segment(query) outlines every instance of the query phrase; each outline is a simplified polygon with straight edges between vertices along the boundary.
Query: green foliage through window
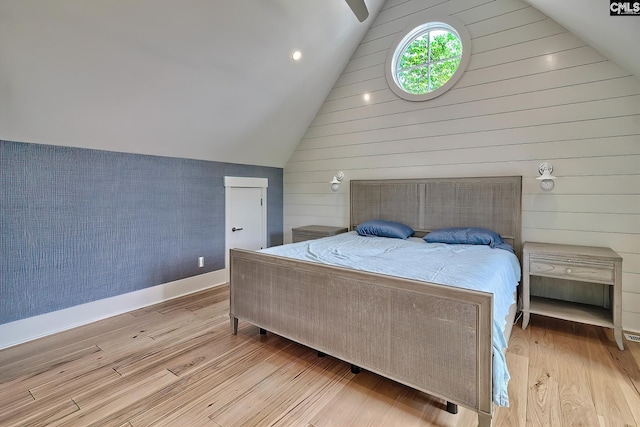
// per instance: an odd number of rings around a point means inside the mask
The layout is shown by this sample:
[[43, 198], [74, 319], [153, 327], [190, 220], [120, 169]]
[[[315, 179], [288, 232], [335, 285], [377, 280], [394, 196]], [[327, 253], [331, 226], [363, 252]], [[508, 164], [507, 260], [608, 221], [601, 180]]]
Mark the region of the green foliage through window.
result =
[[397, 82], [406, 92], [414, 94], [423, 94], [434, 91], [442, 86], [453, 76], [461, 62], [462, 52], [462, 42], [456, 34], [448, 29], [439, 27], [426, 29], [408, 43], [398, 58], [396, 72]]

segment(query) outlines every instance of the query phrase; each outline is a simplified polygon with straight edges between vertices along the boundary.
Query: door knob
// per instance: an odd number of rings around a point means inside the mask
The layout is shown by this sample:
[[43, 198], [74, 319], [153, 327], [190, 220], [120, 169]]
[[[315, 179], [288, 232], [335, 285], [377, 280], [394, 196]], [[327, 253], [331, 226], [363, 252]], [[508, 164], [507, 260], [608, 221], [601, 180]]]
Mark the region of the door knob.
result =
[[239, 228], [233, 227], [232, 230], [232, 232], [239, 231], [243, 230], [243, 228]]

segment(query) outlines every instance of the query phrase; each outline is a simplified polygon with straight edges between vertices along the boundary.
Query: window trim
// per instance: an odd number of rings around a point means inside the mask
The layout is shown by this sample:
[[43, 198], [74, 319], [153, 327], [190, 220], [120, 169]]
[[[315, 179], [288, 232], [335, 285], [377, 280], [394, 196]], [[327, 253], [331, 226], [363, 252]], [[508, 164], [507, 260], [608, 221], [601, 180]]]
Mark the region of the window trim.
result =
[[[385, 76], [390, 89], [399, 97], [411, 101], [426, 101], [440, 96], [454, 86], [467, 68], [471, 54], [471, 39], [468, 31], [462, 22], [451, 16], [430, 16], [428, 13], [414, 18], [411, 23], [402, 31], [389, 48], [385, 64]], [[423, 94], [413, 94], [405, 91], [396, 81], [396, 71], [395, 66], [397, 58], [399, 58], [408, 45], [410, 40], [416, 37], [420, 33], [427, 31], [431, 27], [436, 27], [443, 24], [453, 29], [458, 36], [462, 44], [462, 55], [460, 63], [456, 71], [453, 75], [444, 85], [433, 91]]]

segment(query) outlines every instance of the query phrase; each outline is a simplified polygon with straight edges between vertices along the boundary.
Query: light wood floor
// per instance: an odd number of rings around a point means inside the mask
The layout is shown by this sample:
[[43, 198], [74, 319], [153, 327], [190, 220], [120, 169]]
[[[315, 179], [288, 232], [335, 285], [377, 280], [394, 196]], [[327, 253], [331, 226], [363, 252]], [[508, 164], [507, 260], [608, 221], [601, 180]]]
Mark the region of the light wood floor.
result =
[[[270, 334], [260, 336], [257, 328], [241, 321], [239, 335], [230, 334], [228, 315], [228, 288], [224, 286], [125, 314], [0, 351], [0, 426], [228, 426], [300, 426], [304, 427], [349, 426], [476, 426], [477, 418], [474, 413], [461, 407], [457, 415], [446, 413], [443, 402], [365, 371], [355, 376], [347, 364], [328, 356], [320, 359], [315, 351]], [[509, 384], [511, 407], [496, 409], [494, 426], [640, 426], [640, 344], [626, 341], [626, 351], [620, 352], [608, 330], [533, 316], [527, 331], [514, 327], [507, 358], [512, 378]]]

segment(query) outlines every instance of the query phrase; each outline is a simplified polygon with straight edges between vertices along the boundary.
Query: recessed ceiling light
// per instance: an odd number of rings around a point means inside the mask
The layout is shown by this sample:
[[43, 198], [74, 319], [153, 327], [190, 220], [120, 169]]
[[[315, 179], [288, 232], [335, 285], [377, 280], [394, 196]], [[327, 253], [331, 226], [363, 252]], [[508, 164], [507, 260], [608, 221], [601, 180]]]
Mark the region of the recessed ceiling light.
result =
[[364, 101], [369, 102], [371, 98], [370, 94], [369, 93], [365, 93], [364, 95], [363, 93], [363, 97]]
[[291, 56], [292, 60], [297, 61], [301, 60], [302, 54], [300, 50], [294, 50]]

